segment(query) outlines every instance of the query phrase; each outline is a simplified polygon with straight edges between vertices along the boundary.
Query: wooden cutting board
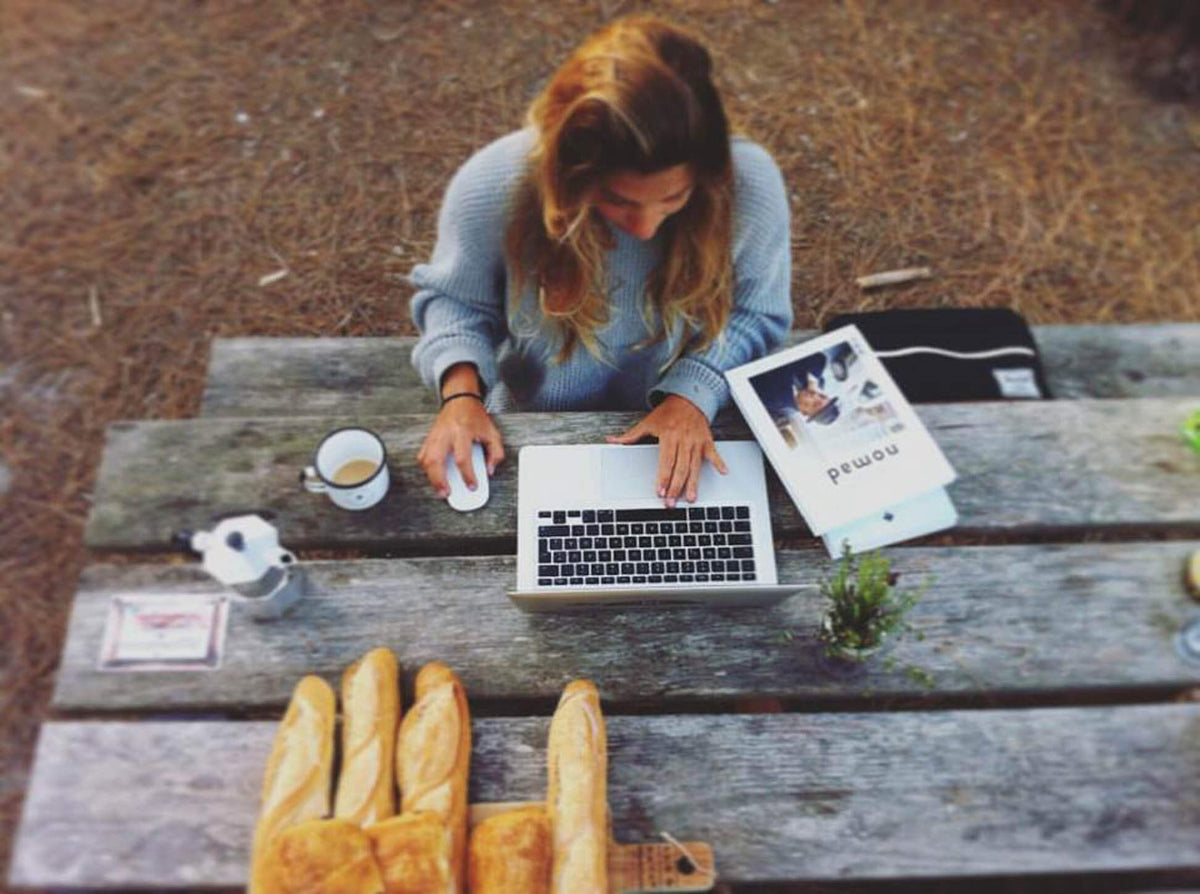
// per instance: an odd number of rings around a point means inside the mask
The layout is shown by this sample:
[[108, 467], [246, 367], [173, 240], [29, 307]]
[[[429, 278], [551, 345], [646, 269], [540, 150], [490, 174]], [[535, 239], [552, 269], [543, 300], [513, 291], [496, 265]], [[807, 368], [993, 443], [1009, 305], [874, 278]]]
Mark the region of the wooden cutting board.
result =
[[[640, 844], [621, 844], [610, 838], [608, 857], [609, 894], [655, 894], [659, 892], [704, 892], [712, 890], [716, 877], [712, 848], [706, 843], [693, 841]], [[491, 816], [510, 810], [533, 805], [539, 802], [496, 802], [471, 804], [469, 810], [469, 825], [474, 825]]]

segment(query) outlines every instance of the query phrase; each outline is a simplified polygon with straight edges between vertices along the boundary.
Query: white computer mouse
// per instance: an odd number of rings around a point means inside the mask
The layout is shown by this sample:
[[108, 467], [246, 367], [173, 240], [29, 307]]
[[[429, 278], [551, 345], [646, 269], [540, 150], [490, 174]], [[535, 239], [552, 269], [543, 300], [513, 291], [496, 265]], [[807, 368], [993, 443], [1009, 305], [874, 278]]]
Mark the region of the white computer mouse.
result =
[[489, 481], [482, 443], [474, 442], [472, 446], [472, 462], [477, 483], [475, 491], [468, 489], [457, 466], [453, 452], [448, 454], [446, 472], [450, 492], [446, 500], [451, 507], [461, 512], [467, 512], [480, 508], [486, 504], [489, 498]]

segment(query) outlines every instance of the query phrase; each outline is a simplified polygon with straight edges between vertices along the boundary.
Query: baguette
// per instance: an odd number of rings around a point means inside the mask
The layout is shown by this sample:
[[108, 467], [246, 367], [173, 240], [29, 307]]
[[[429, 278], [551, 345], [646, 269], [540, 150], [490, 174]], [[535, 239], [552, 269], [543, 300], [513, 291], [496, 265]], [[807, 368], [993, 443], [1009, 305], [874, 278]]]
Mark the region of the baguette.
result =
[[468, 854], [468, 878], [470, 894], [547, 894], [549, 890], [552, 858], [549, 819], [544, 805], [533, 805], [504, 812], [488, 818], [472, 828]]
[[339, 819], [309, 821], [282, 831], [266, 848], [258, 873], [257, 886], [264, 894], [384, 894], [384, 883], [372, 851], [370, 839], [356, 824]]
[[252, 848], [251, 893], [256, 894], [257, 871], [267, 847], [285, 830], [306, 821], [326, 817], [329, 811], [336, 705], [336, 697], [331, 687], [319, 677], [305, 676], [295, 687], [288, 707], [279, 725], [265, 772], [261, 796], [261, 805]]
[[605, 727], [597, 689], [590, 681], [576, 680], [564, 689], [550, 725], [548, 748], [548, 782], [547, 801], [553, 845], [553, 865], [550, 891], [554, 894], [608, 894], [607, 866], [609, 825], [606, 785], [607, 748]]
[[445, 894], [452, 882], [451, 863], [452, 834], [444, 822], [432, 812], [404, 813], [364, 829], [371, 842], [376, 861], [382, 872], [385, 894]]
[[397, 746], [396, 767], [401, 796], [401, 813], [430, 812], [437, 816], [450, 832], [448, 855], [450, 878], [446, 891], [452, 894], [463, 894], [465, 882], [465, 862], [467, 838], [467, 790], [471, 741], [470, 719], [464, 689], [455, 674], [443, 664], [435, 661], [423, 666], [416, 678], [414, 704], [401, 723]]
[[395, 815], [394, 774], [394, 749], [401, 708], [398, 683], [398, 663], [392, 650], [377, 647], [345, 670], [341, 682], [342, 716], [342, 761], [333, 814], [363, 827]]

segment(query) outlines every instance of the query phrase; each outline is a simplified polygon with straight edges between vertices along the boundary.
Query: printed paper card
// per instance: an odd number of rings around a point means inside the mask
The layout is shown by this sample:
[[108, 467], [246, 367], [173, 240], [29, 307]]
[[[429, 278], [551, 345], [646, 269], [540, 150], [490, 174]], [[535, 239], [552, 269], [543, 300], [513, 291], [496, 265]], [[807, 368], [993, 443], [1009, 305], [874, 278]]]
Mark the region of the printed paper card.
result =
[[121, 594], [112, 597], [99, 663], [99, 670], [114, 671], [212, 670], [220, 667], [228, 619], [228, 599], [220, 594]]
[[734, 400], [814, 535], [860, 520], [878, 510], [941, 487], [955, 480], [954, 470], [857, 328], [850, 325], [726, 372]]

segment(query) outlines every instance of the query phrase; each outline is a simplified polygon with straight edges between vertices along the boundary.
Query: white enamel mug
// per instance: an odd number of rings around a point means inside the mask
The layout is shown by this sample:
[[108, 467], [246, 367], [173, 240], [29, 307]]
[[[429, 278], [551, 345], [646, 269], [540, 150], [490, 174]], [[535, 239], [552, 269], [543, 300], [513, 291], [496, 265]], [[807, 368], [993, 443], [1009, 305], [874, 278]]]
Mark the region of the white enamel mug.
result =
[[382, 440], [373, 432], [360, 428], [344, 428], [328, 433], [318, 446], [312, 466], [306, 467], [301, 474], [301, 480], [308, 491], [319, 493], [325, 493], [335, 505], [348, 510], [364, 510], [380, 502], [387, 493], [390, 483], [386, 451]]

